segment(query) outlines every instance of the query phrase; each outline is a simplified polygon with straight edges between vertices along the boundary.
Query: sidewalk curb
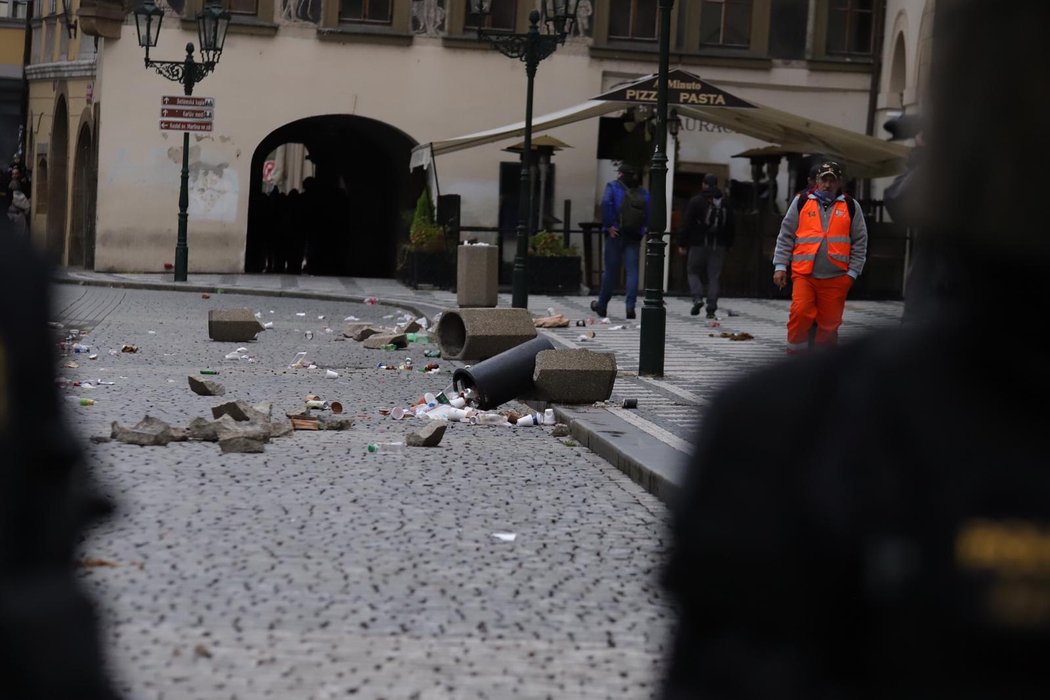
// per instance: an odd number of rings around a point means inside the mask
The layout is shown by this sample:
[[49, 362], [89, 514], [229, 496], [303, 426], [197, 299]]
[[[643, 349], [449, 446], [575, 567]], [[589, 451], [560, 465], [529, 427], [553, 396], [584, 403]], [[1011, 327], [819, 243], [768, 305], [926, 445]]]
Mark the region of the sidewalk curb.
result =
[[[53, 276], [52, 281], [57, 284], [65, 284], [75, 286], [90, 286], [131, 289], [218, 294], [241, 294], [257, 296], [292, 298], [326, 301], [363, 303], [370, 297], [331, 293], [269, 289], [254, 287], [227, 287], [186, 283], [151, 282], [130, 280], [80, 279], [71, 277]], [[395, 299], [377, 299], [377, 305], [401, 308], [418, 316], [430, 315], [415, 306], [418, 302], [405, 302]], [[427, 307], [443, 310], [443, 306], [427, 304]]]

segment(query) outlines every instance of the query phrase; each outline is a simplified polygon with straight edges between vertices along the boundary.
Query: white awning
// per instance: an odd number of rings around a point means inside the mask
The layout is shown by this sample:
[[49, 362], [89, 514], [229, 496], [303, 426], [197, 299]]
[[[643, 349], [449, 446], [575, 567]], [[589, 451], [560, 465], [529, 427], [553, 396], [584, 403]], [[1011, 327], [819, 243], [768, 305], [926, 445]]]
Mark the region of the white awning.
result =
[[[807, 153], [823, 155], [840, 160], [850, 177], [881, 177], [895, 175], [903, 171], [910, 147], [740, 99], [686, 71], [675, 69], [669, 76], [669, 104], [682, 116], [694, 117], [773, 144], [804, 148]], [[534, 133], [614, 112], [640, 104], [655, 105], [655, 75], [649, 75], [573, 107], [537, 117], [532, 121]], [[524, 132], [524, 121], [458, 137], [418, 145], [412, 150], [410, 168], [428, 167], [435, 156], [521, 136]]]

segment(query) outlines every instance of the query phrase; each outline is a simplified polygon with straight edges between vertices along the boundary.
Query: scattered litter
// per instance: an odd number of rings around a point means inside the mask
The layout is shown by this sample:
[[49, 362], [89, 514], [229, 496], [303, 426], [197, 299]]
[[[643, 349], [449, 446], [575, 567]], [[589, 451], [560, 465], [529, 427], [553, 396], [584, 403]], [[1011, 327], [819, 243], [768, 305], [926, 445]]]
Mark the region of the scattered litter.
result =
[[92, 354], [88, 356], [89, 361], [90, 360], [97, 360], [98, 356], [97, 352]]
[[568, 327], [570, 324], [569, 320], [563, 315], [559, 314], [534, 319], [534, 326], [538, 328], [555, 328]]
[[292, 417], [290, 419], [294, 430], [320, 430], [320, 421], [316, 418]]
[[401, 442], [381, 442], [377, 443], [368, 443], [365, 450], [369, 453], [373, 453], [380, 452], [394, 454], [401, 454], [405, 444]]
[[584, 320], [580, 319], [575, 322], [575, 326], [578, 327], [585, 327], [588, 323]]
[[78, 343], [74, 343], [72, 347], [74, 353], [86, 353], [90, 350], [89, 346]]
[[94, 568], [107, 567], [114, 568], [118, 566], [118, 564], [110, 560], [95, 558], [86, 558], [75, 561], [74, 565], [79, 568]]
[[304, 334], [305, 339], [309, 341], [313, 339], [314, 335], [312, 330], [306, 330]]
[[521, 416], [514, 424], [520, 427], [530, 427], [539, 425], [543, 423], [543, 417], [538, 414], [526, 414], [528, 415]]
[[146, 332], [150, 335], [155, 335], [156, 333], [157, 332], [153, 330], [149, 330]]
[[606, 317], [600, 319], [599, 323], [604, 324], [610, 324], [611, 322], [610, 318]]
[[344, 321], [359, 321], [358, 317], [354, 316], [355, 315], [351, 315], [344, 318]]
[[491, 535], [500, 541], [507, 542], [514, 542], [517, 536], [516, 533], [496, 532]]
[[625, 409], [633, 409], [637, 408], [638, 404], [637, 398], [625, 398], [622, 402], [622, 407]]
[[134, 345], [130, 344], [123, 344], [121, 350], [122, 353], [138, 353], [138, 347]]
[[735, 341], [740, 341], [753, 340], [754, 338], [751, 334], [744, 332], [723, 332], [717, 335], [709, 333], [709, 337], [717, 337], [726, 338]]
[[267, 322], [263, 323], [263, 328], [266, 329], [272, 329], [274, 325], [272, 321]]
[[544, 410], [543, 419], [543, 425], [555, 425], [556, 421], [553, 409], [548, 408]]
[[325, 316], [324, 315], [320, 315], [316, 318], [319, 320], [324, 320], [325, 318]]
[[627, 326], [621, 325], [615, 325], [617, 326], [612, 326], [608, 329], [611, 330], [620, 330], [625, 328]]
[[364, 301], [365, 304], [370, 305], [374, 305], [378, 304], [378, 300], [377, 297], [371, 296], [373, 297], [367, 297]]
[[201, 298], [205, 299], [209, 299], [210, 298], [210, 294], [206, 293], [202, 293]]
[[98, 379], [96, 382], [97, 385], [115, 385], [115, 382], [109, 381], [103, 381], [102, 379]]
[[80, 406], [91, 406], [95, 405], [95, 401], [93, 399], [76, 397], [75, 395], [66, 397], [72, 400], [77, 401]]
[[585, 342], [590, 340], [594, 338], [593, 331], [588, 334], [582, 334], [577, 337], [577, 341]]
[[731, 310], [727, 310], [726, 312], [727, 316], [732, 317], [738, 317], [739, 313], [735, 311]]
[[390, 319], [395, 317], [395, 315], [393, 314], [388, 314], [381, 317], [384, 319]]
[[716, 320], [709, 320], [705, 323], [708, 328], [716, 328], [720, 327], [720, 323]]
[[121, 352], [115, 349], [110, 349], [108, 352], [109, 355], [114, 356], [118, 356]]
[[211, 658], [212, 654], [204, 644], [199, 644], [194, 647], [194, 657]]
[[295, 316], [296, 315], [298, 317], [305, 317], [305, 312], [296, 312]]
[[326, 371], [325, 376], [330, 379], [334, 378], [338, 378], [340, 375], [336, 372], [330, 369]]
[[198, 371], [202, 375], [217, 375], [218, 371], [211, 369], [202, 369]]
[[297, 353], [290, 364], [288, 368], [302, 368], [306, 366], [303, 361], [304, 361], [307, 353], [304, 351]]
[[431, 349], [424, 351], [424, 357], [431, 358], [440, 358], [441, 354], [440, 350], [434, 349]]
[[79, 367], [78, 363], [74, 361], [67, 361], [64, 365], [64, 367], [74, 369]]

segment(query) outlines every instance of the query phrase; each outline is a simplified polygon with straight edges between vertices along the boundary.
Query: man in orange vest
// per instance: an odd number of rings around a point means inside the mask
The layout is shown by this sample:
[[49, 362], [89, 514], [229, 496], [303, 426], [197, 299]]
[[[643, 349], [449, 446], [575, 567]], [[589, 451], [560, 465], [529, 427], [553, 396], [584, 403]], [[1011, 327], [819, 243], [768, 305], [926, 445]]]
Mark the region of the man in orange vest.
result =
[[792, 299], [787, 326], [787, 353], [793, 354], [809, 350], [809, 330], [816, 325], [815, 346], [831, 346], [837, 344], [837, 332], [841, 323], [847, 294], [855, 279], [860, 275], [866, 260], [867, 232], [863, 215], [853, 199], [841, 191], [843, 176], [841, 165], [826, 161], [818, 169], [816, 190], [796, 196], [782, 222], [773, 257], [773, 282], [780, 290], [787, 286], [789, 264], [793, 282]]

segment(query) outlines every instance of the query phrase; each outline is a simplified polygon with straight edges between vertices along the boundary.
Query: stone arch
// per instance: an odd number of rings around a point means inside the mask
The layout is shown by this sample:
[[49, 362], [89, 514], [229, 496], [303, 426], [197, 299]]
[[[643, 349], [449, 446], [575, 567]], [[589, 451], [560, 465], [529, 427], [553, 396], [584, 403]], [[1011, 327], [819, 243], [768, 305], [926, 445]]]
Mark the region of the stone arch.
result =
[[904, 105], [903, 94], [907, 87], [908, 79], [906, 49], [904, 33], [898, 32], [892, 49], [887, 90], [891, 107], [902, 108]]
[[[253, 153], [249, 186], [249, 207], [244, 266], [247, 273], [266, 270], [296, 274], [303, 269], [296, 252], [301, 247], [304, 251], [305, 271], [310, 274], [373, 277], [393, 277], [396, 268], [398, 244], [406, 240], [411, 211], [424, 181], [409, 171], [410, 152], [416, 141], [393, 125], [357, 115], [333, 114], [307, 117], [279, 127], [263, 138]], [[306, 191], [290, 196], [289, 191], [273, 195], [270, 184], [264, 181], [264, 168], [270, 154], [286, 144], [301, 144], [302, 148], [287, 149], [300, 153], [308, 160], [312, 177], [305, 177]], [[297, 239], [299, 232], [310, 232], [305, 240]]]
[[49, 258], [56, 263], [61, 264], [65, 262], [66, 226], [68, 203], [68, 182], [69, 120], [66, 96], [60, 92], [56, 100], [49, 147], [48, 180], [48, 210], [45, 243], [44, 249]]

